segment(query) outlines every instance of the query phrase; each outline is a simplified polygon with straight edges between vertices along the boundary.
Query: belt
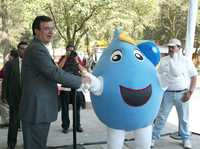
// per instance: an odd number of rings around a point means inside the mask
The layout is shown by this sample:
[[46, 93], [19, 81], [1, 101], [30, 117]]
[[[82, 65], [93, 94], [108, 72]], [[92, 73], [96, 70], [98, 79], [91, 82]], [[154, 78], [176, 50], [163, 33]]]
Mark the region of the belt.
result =
[[182, 90], [167, 90], [167, 92], [177, 92], [175, 93], [186, 91], [188, 89], [184, 89]]
[[[61, 87], [60, 86], [60, 90], [63, 91], [71, 91], [71, 88]], [[77, 88], [79, 89], [76, 89], [76, 91], [82, 91], [81, 88]]]

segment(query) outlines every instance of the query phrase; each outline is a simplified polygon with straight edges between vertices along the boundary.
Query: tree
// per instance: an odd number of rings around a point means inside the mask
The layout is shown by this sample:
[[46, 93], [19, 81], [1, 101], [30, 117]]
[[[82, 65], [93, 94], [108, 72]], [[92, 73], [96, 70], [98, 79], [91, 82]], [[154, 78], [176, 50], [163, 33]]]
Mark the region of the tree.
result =
[[[129, 35], [134, 38], [137, 39], [142, 39], [143, 37], [143, 32], [145, 28], [145, 26], [152, 26], [155, 24], [154, 21], [156, 14], [158, 14], [158, 8], [157, 1], [155, 0], [115, 0], [110, 4], [108, 8], [103, 11], [102, 12], [101, 17], [95, 19], [93, 23], [96, 23], [94, 32], [101, 32], [96, 35], [100, 38], [104, 37], [105, 39], [109, 39], [113, 32], [113, 29], [117, 27], [121, 27], [126, 31], [130, 33]], [[100, 35], [99, 37], [98, 34]]]
[[0, 49], [4, 56], [9, 52], [9, 50], [13, 48], [17, 43], [20, 35], [19, 32], [20, 32], [24, 29], [19, 25], [23, 24], [23, 19], [21, 11], [23, 11], [23, 1], [21, 0], [14, 0], [16, 1], [8, 0], [1, 0], [0, 7], [0, 27], [1, 25], [0, 32], [0, 37], [1, 35], [0, 42]]
[[178, 38], [181, 40], [185, 40], [187, 22], [188, 2], [187, 0], [178, 1], [174, 0], [161, 0], [160, 3], [160, 12], [159, 16], [157, 20], [157, 25], [153, 28], [146, 27], [146, 37], [151, 37], [156, 40], [158, 40], [162, 43], [166, 43], [171, 38]]
[[48, 8], [52, 16], [55, 23], [56, 28], [59, 34], [66, 44], [71, 43], [77, 46], [79, 45], [80, 41], [87, 33], [89, 29], [87, 22], [93, 17], [97, 15], [107, 4], [108, 2], [104, 0], [56, 0], [52, 5], [48, 5]]
[[[53, 45], [54, 47], [63, 46], [69, 43], [72, 43], [79, 47], [83, 48], [95, 45], [96, 41], [104, 41], [109, 42], [112, 38], [113, 30], [119, 26], [129, 33], [129, 35], [135, 39], [145, 39], [160, 40], [162, 44], [170, 39], [168, 38], [176, 37], [182, 40], [185, 40], [188, 5], [188, 1], [186, 0], [179, 1], [175, 0], [159, 0], [161, 1], [153, 0], [53, 0], [55, 1], [47, 0], [14, 0], [0, 0], [0, 43], [4, 49], [11, 49], [7, 47], [15, 46], [21, 40], [30, 40], [32, 33], [31, 27], [33, 19], [38, 15], [51, 15], [55, 23], [57, 31]], [[197, 39], [199, 36], [199, 23], [197, 26]]]

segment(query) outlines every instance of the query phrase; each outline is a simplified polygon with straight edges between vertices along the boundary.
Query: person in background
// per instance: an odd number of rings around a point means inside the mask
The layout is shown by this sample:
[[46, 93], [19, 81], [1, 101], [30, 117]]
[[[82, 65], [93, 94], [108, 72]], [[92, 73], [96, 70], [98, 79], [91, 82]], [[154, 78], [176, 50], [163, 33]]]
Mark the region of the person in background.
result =
[[0, 78], [4, 79], [2, 78], [4, 78], [5, 69], [9, 62], [15, 58], [19, 57], [18, 56], [18, 53], [16, 49], [12, 49], [14, 50], [10, 50], [10, 52], [6, 55], [5, 62], [5, 63], [0, 71]]
[[7, 141], [8, 149], [14, 149], [16, 145], [17, 141], [17, 136], [18, 128], [20, 127], [19, 110], [19, 106], [21, 98], [22, 87], [21, 76], [21, 68], [22, 60], [25, 51], [28, 46], [28, 44], [29, 43], [21, 41], [17, 46], [17, 49], [19, 57], [16, 57], [11, 60], [10, 61], [9, 65], [5, 68], [5, 74], [4, 78], [5, 82], [6, 97], [9, 107], [9, 119], [8, 136]]
[[155, 140], [159, 139], [160, 137], [160, 132], [163, 128], [165, 124], [169, 114], [173, 106], [173, 104], [176, 108], [178, 114], [179, 124], [179, 131], [181, 138], [183, 142], [183, 147], [186, 149], [191, 149], [192, 145], [190, 140], [189, 123], [189, 102], [196, 86], [197, 78], [197, 71], [192, 62], [193, 61], [188, 59], [183, 55], [182, 51], [181, 44], [180, 40], [176, 39], [171, 39], [167, 45], [169, 50], [169, 55], [162, 58], [160, 62], [160, 67], [159, 65], [158, 71], [160, 75], [163, 82], [165, 82], [168, 87], [164, 95], [159, 112], [156, 119], [153, 127], [152, 140], [152, 147], [154, 146]]
[[2, 78], [2, 86], [1, 95], [1, 99], [7, 103], [7, 99], [8, 100], [6, 95], [7, 95], [9, 94], [5, 92], [9, 90], [5, 89], [7, 88], [6, 84], [6, 80], [4, 79], [5, 77], [5, 72], [10, 66], [10, 64], [13, 59], [18, 58], [19, 55], [17, 50], [15, 49], [14, 49], [10, 51], [6, 57], [6, 61], [0, 72], [0, 78]]
[[[85, 62], [80, 59], [75, 50], [75, 46], [71, 44], [69, 44], [66, 48], [66, 55], [61, 57], [60, 61], [58, 63], [59, 67], [61, 68], [65, 71], [71, 73], [75, 75], [81, 76], [81, 71], [86, 68], [84, 68], [85, 64]], [[72, 103], [73, 103], [71, 97], [72, 99], [72, 94], [71, 90], [64, 85], [62, 85], [61, 88], [60, 92], [61, 106], [61, 110], [62, 123], [63, 133], [67, 133], [70, 125], [69, 112], [69, 104]], [[85, 106], [85, 99], [83, 94], [81, 90], [79, 89], [77, 89], [76, 97], [77, 103], [76, 101], [77, 105], [76, 104], [77, 109], [76, 112], [77, 124], [76, 128], [77, 132], [83, 132], [83, 128], [81, 127], [80, 118], [80, 112], [81, 106], [82, 104], [84, 108]]]
[[0, 108], [1, 122], [1, 126], [3, 127], [7, 127], [9, 124], [9, 108], [7, 100], [8, 100], [6, 96], [7, 95], [6, 90], [7, 92], [6, 87], [6, 82], [4, 78], [5, 76], [5, 71], [10, 64], [10, 61], [13, 60], [13, 59], [18, 57], [18, 53], [17, 50], [13, 49], [14, 50], [11, 50], [8, 54], [5, 59], [6, 61], [1, 70], [0, 71], [1, 87], [0, 104]]
[[20, 107], [20, 117], [22, 121], [23, 140], [24, 144], [24, 149], [46, 149], [48, 134], [51, 122], [55, 121], [57, 118], [58, 110], [57, 87], [57, 83], [63, 84], [70, 88], [76, 89], [91, 83], [91, 79], [89, 77], [83, 76], [74, 75], [70, 73], [64, 71], [58, 67], [54, 62], [49, 52], [49, 45], [53, 39], [54, 31], [54, 22], [50, 17], [46, 16], [37, 16], [34, 20], [32, 25], [32, 29], [34, 38], [30, 43], [25, 53], [22, 65], [22, 95]]

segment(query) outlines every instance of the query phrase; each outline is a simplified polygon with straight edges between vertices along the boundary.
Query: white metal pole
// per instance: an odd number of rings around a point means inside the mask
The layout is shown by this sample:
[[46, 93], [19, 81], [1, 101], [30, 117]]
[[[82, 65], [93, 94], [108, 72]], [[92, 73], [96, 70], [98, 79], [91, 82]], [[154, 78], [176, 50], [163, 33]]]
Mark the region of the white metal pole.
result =
[[186, 52], [186, 56], [190, 58], [191, 60], [192, 56], [193, 51], [194, 53], [193, 49], [194, 43], [195, 31], [196, 23], [198, 8], [198, 0], [190, 0], [189, 3], [189, 8], [187, 22], [187, 26], [186, 39], [185, 48]]

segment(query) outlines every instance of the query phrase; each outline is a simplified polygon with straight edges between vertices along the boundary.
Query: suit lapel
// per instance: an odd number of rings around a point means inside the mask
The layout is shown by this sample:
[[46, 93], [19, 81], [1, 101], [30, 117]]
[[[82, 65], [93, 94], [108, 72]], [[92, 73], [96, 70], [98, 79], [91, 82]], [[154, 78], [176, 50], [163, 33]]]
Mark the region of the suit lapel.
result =
[[48, 48], [39, 40], [36, 38], [34, 38], [35, 41], [41, 44], [42, 48], [43, 46], [46, 51], [48, 55], [51, 59], [51, 60], [53, 63], [54, 64], [57, 66], [49, 52]]

